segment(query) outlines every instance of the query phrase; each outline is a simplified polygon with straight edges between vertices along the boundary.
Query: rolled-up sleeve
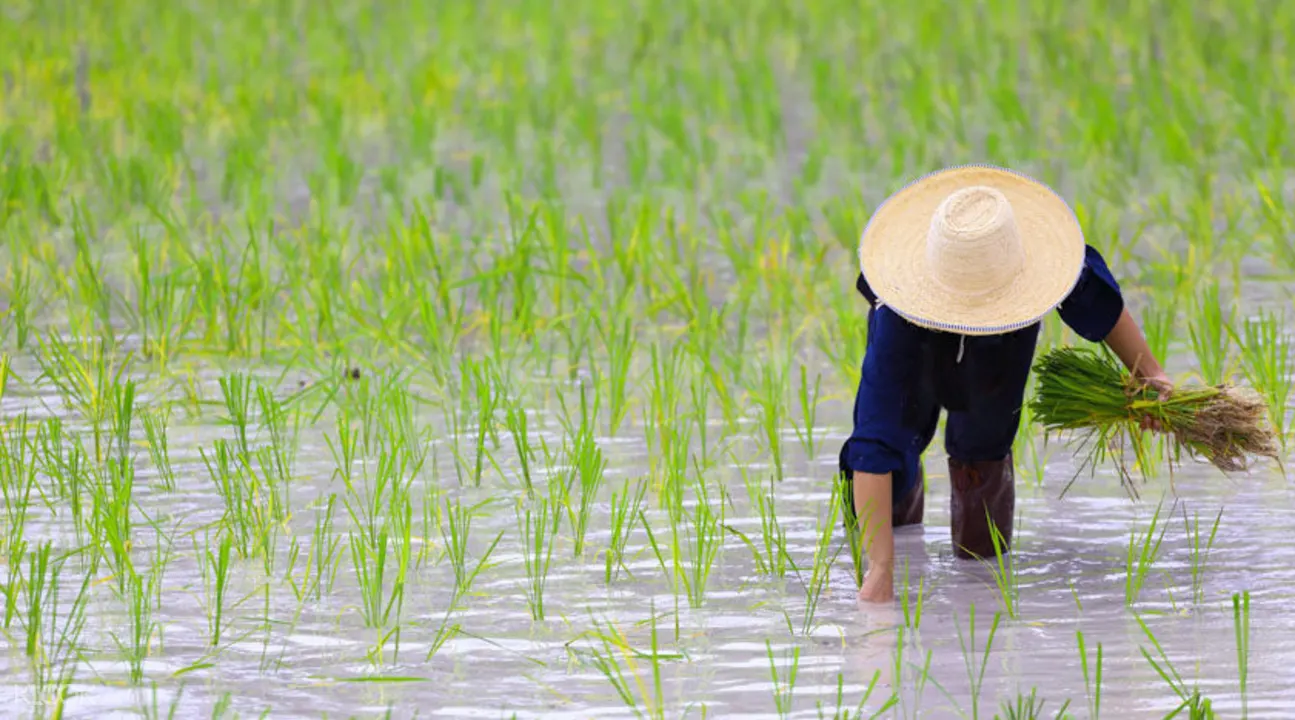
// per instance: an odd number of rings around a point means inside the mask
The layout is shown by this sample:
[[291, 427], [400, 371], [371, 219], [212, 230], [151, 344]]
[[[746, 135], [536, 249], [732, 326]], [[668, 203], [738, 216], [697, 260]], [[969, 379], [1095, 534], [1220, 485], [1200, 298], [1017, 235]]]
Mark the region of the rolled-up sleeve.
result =
[[1107, 337], [1119, 319], [1125, 307], [1122, 291], [1101, 254], [1091, 246], [1087, 246], [1084, 266], [1076, 286], [1058, 308], [1058, 312], [1063, 322], [1083, 338], [1092, 342], [1100, 342]]

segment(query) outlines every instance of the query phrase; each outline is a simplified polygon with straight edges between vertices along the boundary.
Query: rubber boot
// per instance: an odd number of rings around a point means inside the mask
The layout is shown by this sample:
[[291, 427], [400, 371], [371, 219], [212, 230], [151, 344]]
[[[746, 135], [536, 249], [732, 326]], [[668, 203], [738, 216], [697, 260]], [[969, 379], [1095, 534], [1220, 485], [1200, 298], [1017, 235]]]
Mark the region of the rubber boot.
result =
[[924, 486], [925, 482], [924, 471], [919, 462], [916, 481], [913, 487], [904, 497], [895, 499], [892, 509], [892, 527], [897, 528], [908, 525], [922, 524], [924, 509]]
[[951, 533], [955, 556], [965, 559], [992, 559], [996, 554], [989, 523], [991, 517], [1001, 536], [1000, 542], [1002, 554], [1006, 554], [1010, 548], [1014, 518], [1015, 493], [1012, 455], [1008, 454], [1005, 458], [995, 461], [968, 462], [949, 458], [948, 464], [952, 489], [951, 506]]

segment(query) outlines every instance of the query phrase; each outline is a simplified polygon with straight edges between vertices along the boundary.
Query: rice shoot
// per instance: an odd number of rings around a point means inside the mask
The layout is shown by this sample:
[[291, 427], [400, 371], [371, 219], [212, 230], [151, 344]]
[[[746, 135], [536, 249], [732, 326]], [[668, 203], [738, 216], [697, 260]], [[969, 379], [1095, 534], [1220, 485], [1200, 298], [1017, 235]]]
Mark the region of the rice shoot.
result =
[[[1267, 416], [1268, 406], [1260, 395], [1251, 389], [1227, 385], [1177, 385], [1168, 397], [1161, 397], [1157, 389], [1134, 377], [1108, 352], [1062, 346], [1041, 356], [1034, 365], [1037, 380], [1036, 391], [1029, 404], [1033, 419], [1047, 432], [1078, 431], [1084, 439], [1095, 442], [1098, 457], [1124, 439], [1132, 449], [1141, 467], [1146, 467], [1149, 459], [1144, 430], [1146, 421], [1155, 421], [1172, 441], [1171, 461], [1183, 453], [1206, 460], [1224, 472], [1244, 471], [1253, 457], [1277, 458], [1277, 438]], [[1128, 479], [1121, 463], [1120, 471]]]

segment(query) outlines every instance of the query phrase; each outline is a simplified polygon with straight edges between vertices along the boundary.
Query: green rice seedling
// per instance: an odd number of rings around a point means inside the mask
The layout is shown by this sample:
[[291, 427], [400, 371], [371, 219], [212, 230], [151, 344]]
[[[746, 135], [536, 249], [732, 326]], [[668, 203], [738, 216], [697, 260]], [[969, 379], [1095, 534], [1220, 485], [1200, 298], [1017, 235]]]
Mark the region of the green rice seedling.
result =
[[[864, 707], [875, 691], [881, 678], [881, 669], [875, 670], [873, 675], [852, 712], [846, 709], [844, 694], [844, 673], [837, 672], [836, 711], [830, 717], [834, 720], [863, 720]], [[897, 695], [893, 692], [884, 704], [868, 718], [874, 720], [892, 708], [898, 701]], [[829, 717], [824, 713], [821, 700], [818, 704], [819, 718]]]
[[270, 485], [251, 465], [249, 457], [242, 455], [233, 443], [222, 438], [215, 441], [210, 456], [205, 448], [199, 448], [200, 455], [225, 506], [222, 522], [233, 535], [235, 547], [242, 559], [261, 558], [269, 571], [274, 559], [280, 525], [286, 516], [286, 495], [280, 494], [281, 486]]
[[781, 481], [784, 475], [781, 432], [783, 420], [786, 414], [785, 394], [787, 387], [786, 368], [771, 361], [761, 366], [758, 386], [752, 389], [751, 398], [760, 410], [760, 430], [777, 477]]
[[[723, 537], [720, 531], [724, 524], [725, 508], [722, 502], [712, 503], [702, 478], [698, 475], [695, 485], [695, 501], [689, 522], [673, 522], [673, 556], [675, 560], [675, 570], [692, 608], [700, 608], [703, 604], [715, 563], [723, 544]], [[681, 540], [678, 530], [682, 524], [686, 536]], [[684, 558], [689, 561], [685, 567]]]
[[33, 490], [37, 490], [36, 464], [31, 457], [27, 416], [25, 412], [16, 417], [11, 424], [0, 423], [0, 494], [3, 498], [4, 535], [0, 537], [0, 555], [10, 562], [15, 562], [21, 555], [20, 549], [25, 545], [26, 531]]
[[[1016, 701], [1012, 703], [1005, 699], [1000, 703], [1001, 713], [994, 717], [1004, 720], [1037, 720], [1043, 717], [1043, 709], [1046, 704], [1044, 700], [1037, 698], [1037, 687], [1033, 687], [1028, 696], [1018, 691]], [[1057, 720], [1068, 717], [1066, 711], [1069, 707], [1071, 701], [1067, 700], [1058, 710], [1054, 717]]]
[[105, 471], [91, 483], [92, 511], [90, 526], [92, 539], [113, 572], [119, 594], [123, 596], [130, 590], [126, 584], [130, 576], [135, 575], [134, 564], [131, 555], [134, 525], [132, 514], [135, 476], [133, 464], [125, 458], [108, 461]]
[[[904, 665], [906, 628], [901, 626], [895, 629], [897, 636], [892, 668], [892, 685], [895, 697], [899, 698], [904, 682]], [[913, 713], [916, 714], [920, 707], [921, 699], [927, 684], [931, 680], [930, 668], [934, 650], [928, 649], [921, 667], [909, 662], [909, 666], [916, 670], [916, 680], [913, 685]], [[908, 716], [907, 702], [901, 698], [896, 704], [904, 706], [904, 717]]]
[[[681, 657], [662, 653], [659, 641], [655, 602], [651, 602], [649, 617], [650, 640], [647, 652], [635, 650], [618, 626], [609, 622], [607, 628], [595, 618], [590, 617], [594, 628], [590, 633], [599, 645], [590, 649], [591, 662], [607, 680], [623, 703], [639, 717], [665, 718], [665, 702], [662, 679], [661, 661]], [[644, 679], [638, 667], [639, 659], [647, 659], [651, 664], [650, 677]]]
[[922, 578], [915, 593], [911, 590], [911, 583], [909, 573], [909, 563], [906, 557], [904, 565], [904, 574], [900, 592], [900, 602], [903, 609], [905, 626], [915, 631], [920, 629], [925, 597], [925, 577]]
[[528, 497], [534, 497], [534, 484], [531, 469], [531, 463], [535, 457], [535, 452], [529, 440], [527, 414], [520, 402], [514, 401], [509, 407], [505, 416], [505, 425], [512, 437], [520, 466], [522, 480]]
[[1211, 282], [1193, 299], [1192, 312], [1193, 323], [1189, 323], [1189, 339], [1200, 369], [1202, 380], [1209, 385], [1217, 385], [1223, 383], [1230, 370], [1229, 366], [1236, 319], [1236, 304], [1229, 304], [1225, 314], [1217, 282]]
[[323, 511], [316, 514], [311, 543], [311, 559], [310, 566], [314, 572], [308, 572], [303, 595], [313, 592], [316, 602], [320, 601], [325, 594], [331, 594], [333, 584], [340, 561], [341, 555], [339, 548], [340, 540], [333, 531], [333, 520], [337, 496], [331, 492]]
[[156, 579], [153, 571], [142, 575], [132, 570], [127, 575], [124, 585], [125, 591], [121, 598], [126, 605], [127, 629], [124, 639], [116, 633], [112, 633], [112, 638], [128, 665], [131, 684], [138, 686], [143, 680], [143, 665], [151, 652], [154, 637], [159, 630], [159, 626], [153, 615], [154, 606], [150, 599], [154, 592]]
[[768, 487], [764, 487], [762, 483], [754, 482], [744, 466], [739, 466], [747, 493], [748, 501], [755, 508], [760, 519], [761, 529], [761, 546], [757, 548], [741, 534], [730, 528], [728, 529], [749, 544], [756, 562], [758, 572], [779, 578], [784, 577], [791, 557], [787, 550], [786, 532], [777, 517], [776, 502], [776, 481], [773, 475], [769, 476]]
[[808, 457], [813, 459], [815, 446], [813, 434], [816, 422], [822, 378], [821, 374], [816, 374], [812, 391], [809, 386], [806, 367], [802, 364], [799, 368], [799, 388], [798, 397], [803, 425], [796, 425], [795, 429]]
[[[1141, 325], [1149, 348], [1154, 358], [1165, 358], [1169, 356], [1170, 344], [1176, 330], [1177, 308], [1175, 304], [1170, 302], [1156, 302], [1143, 309]], [[1194, 313], [1193, 319], [1200, 318], [1199, 313]], [[1195, 322], [1189, 328], [1195, 329]]]
[[771, 642], [766, 639], [765, 643], [771, 676], [773, 697], [775, 708], [779, 716], [784, 718], [790, 716], [793, 697], [799, 666], [801, 648], [795, 645], [791, 650], [789, 660], [784, 657], [784, 661], [787, 666], [787, 675], [785, 679], [780, 677], [773, 648]]
[[1089, 718], [1100, 718], [1102, 684], [1103, 654], [1102, 643], [1097, 643], [1095, 657], [1090, 675], [1089, 656], [1086, 645], [1085, 637], [1083, 631], [1076, 631], [1076, 636], [1081, 667], [1083, 674], [1089, 709]]
[[9, 380], [12, 373], [11, 366], [11, 357], [6, 353], [0, 352], [0, 400], [4, 399]]
[[609, 585], [617, 578], [622, 570], [628, 575], [632, 575], [624, 563], [626, 548], [637, 519], [642, 516], [648, 483], [645, 477], [635, 482], [632, 491], [628, 482], [618, 491], [613, 489], [610, 506], [610, 536], [608, 548], [604, 552], [605, 565], [604, 570], [604, 582]]
[[169, 423], [170, 411], [170, 406], [163, 406], [163, 409], [143, 413], [142, 419], [148, 445], [149, 454], [162, 486], [164, 490], [172, 492], [175, 488], [175, 474], [171, 463], [167, 431]]
[[552, 556], [557, 527], [556, 522], [550, 523], [550, 518], [558, 512], [558, 505], [550, 500], [535, 502], [535, 509], [520, 504], [516, 505], [517, 529], [523, 541], [523, 556], [528, 581], [525, 589], [528, 608], [533, 620], [543, 621], [545, 617], [544, 593]]
[[[1138, 466], [1148, 470], [1152, 461], [1141, 426], [1145, 420], [1154, 420], [1173, 436], [1174, 458], [1184, 451], [1205, 459], [1224, 471], [1243, 469], [1250, 456], [1276, 457], [1276, 435], [1264, 420], [1264, 402], [1241, 388], [1180, 386], [1167, 398], [1159, 398], [1156, 391], [1131, 378], [1110, 352], [1064, 347], [1045, 354], [1035, 363], [1036, 393], [1030, 401], [1032, 417], [1049, 432], [1076, 430], [1094, 448], [1083, 464], [1093, 463], [1107, 457], [1108, 449], [1126, 442], [1132, 447]], [[1117, 465], [1127, 490], [1137, 495], [1122, 461]]]
[[228, 533], [221, 533], [215, 554], [209, 547], [206, 551], [207, 566], [211, 571], [210, 586], [208, 590], [210, 646], [219, 647], [224, 625], [224, 615], [229, 588], [230, 554], [232, 547], [232, 536]]
[[1207, 561], [1216, 537], [1223, 510], [1220, 509], [1209, 531], [1208, 537], [1202, 542], [1202, 535], [1199, 515], [1195, 513], [1189, 522], [1184, 506], [1183, 518], [1188, 547], [1189, 559], [1189, 569], [1191, 574], [1193, 602], [1199, 605], [1204, 602], [1204, 575]]
[[995, 636], [1001, 619], [1001, 612], [995, 612], [981, 656], [977, 662], [976, 632], [975, 627], [976, 613], [975, 604], [971, 603], [970, 608], [968, 641], [963, 636], [960, 625], [956, 620], [955, 611], [955, 623], [969, 680], [973, 718], [979, 718], [980, 700], [985, 672]]
[[475, 486], [479, 487], [484, 467], [483, 463], [486, 452], [486, 440], [490, 438], [496, 450], [500, 445], [497, 433], [495, 414], [503, 396], [504, 381], [501, 377], [497, 367], [493, 364], [470, 365], [469, 370], [473, 378], [473, 385], [476, 395], [476, 447], [472, 478]]
[[253, 396], [253, 378], [238, 372], [218, 379], [227, 415], [220, 420], [233, 429], [238, 453], [244, 458], [251, 457], [253, 453], [248, 434], [248, 429], [251, 419]]
[[113, 388], [121, 382], [126, 365], [119, 362], [107, 341], [89, 345], [89, 356], [83, 360], [71, 346], [57, 333], [49, 333], [37, 339], [40, 350], [36, 357], [43, 369], [36, 382], [46, 382], [55, 388], [66, 405], [81, 416], [88, 425], [94, 440], [94, 462], [101, 463], [104, 459], [104, 436], [113, 411]]
[[[16, 613], [23, 625], [24, 635], [23, 651], [31, 677], [31, 687], [38, 702], [60, 708], [75, 674], [76, 665], [85, 649], [81, 640], [86, 621], [86, 610], [90, 597], [90, 590], [97, 563], [92, 558], [90, 571], [83, 576], [67, 608], [62, 610], [64, 571], [68, 555], [54, 556], [52, 542], [46, 541], [27, 554], [28, 572], [20, 583], [11, 581], [8, 586], [7, 599], [15, 604], [21, 594], [24, 607]], [[11, 572], [23, 565], [19, 558], [10, 563]]]
[[[1159, 523], [1160, 514], [1163, 504], [1163, 500], [1157, 506], [1156, 510], [1145, 533], [1131, 532], [1126, 553], [1125, 605], [1131, 608], [1139, 597], [1152, 568], [1159, 558], [1161, 545], [1168, 525]], [[1156, 535], [1157, 526], [1161, 531]]]
[[1245, 591], [1241, 593], [1234, 593], [1232, 597], [1234, 624], [1236, 639], [1240, 695], [1242, 704], [1242, 717], [1248, 717], [1248, 698], [1247, 694], [1249, 674], [1250, 646], [1250, 591]]
[[1293, 371], [1295, 367], [1291, 354], [1291, 340], [1285, 332], [1286, 319], [1283, 315], [1263, 311], [1255, 318], [1247, 318], [1242, 327], [1241, 336], [1233, 336], [1241, 350], [1241, 364], [1248, 379], [1267, 401], [1269, 413], [1282, 448], [1286, 448], [1288, 441], [1288, 428], [1287, 417]]
[[[993, 578], [1005, 611], [1011, 619], [1019, 619], [1020, 607], [1020, 584], [1018, 568], [1014, 557], [1006, 557], [1007, 544], [1001, 532], [986, 510], [986, 516], [995, 555], [993, 562], [986, 558], [977, 558], [990, 572]], [[1020, 527], [1020, 518], [1019, 513], [1015, 523]]]
[[1137, 622], [1157, 652], [1159, 659], [1153, 658], [1145, 647], [1139, 645], [1139, 651], [1163, 681], [1171, 688], [1182, 702], [1165, 717], [1175, 717], [1185, 711], [1192, 720], [1211, 718], [1215, 717], [1211, 701], [1202, 695], [1199, 687], [1189, 687], [1167, 656], [1161, 645], [1140, 616], [1136, 616]]
[[444, 543], [445, 552], [449, 559], [455, 576], [455, 589], [450, 606], [455, 604], [470, 591], [472, 584], [486, 566], [490, 557], [503, 535], [502, 530], [493, 540], [477, 561], [475, 566], [470, 568], [467, 562], [467, 549], [473, 514], [482, 504], [465, 508], [457, 498], [452, 501], [447, 499], [444, 505], [445, 511], [441, 516], [440, 532]]
[[819, 520], [817, 538], [808, 579], [793, 562], [793, 567], [806, 595], [806, 600], [802, 620], [802, 634], [807, 635], [812, 632], [814, 619], [824, 591], [827, 587], [831, 571], [843, 547], [838, 546], [834, 552], [830, 551], [842, 507], [840, 495], [842, 486], [835, 482], [826, 509], [826, 517]]
[[574, 538], [574, 553], [577, 558], [583, 556], [586, 533], [592, 509], [603, 481], [604, 475], [608, 462], [593, 436], [593, 427], [582, 424], [575, 437], [574, 445], [569, 448], [568, 463], [572, 469], [571, 474], [580, 485], [580, 495], [578, 508], [572, 508], [569, 491], [564, 493], [566, 507]]
[[[607, 365], [606, 371], [608, 400], [608, 435], [616, 435], [628, 411], [628, 399], [627, 388], [638, 338], [633, 329], [633, 325], [626, 312], [622, 301], [621, 311], [606, 318], [597, 314], [593, 317], [602, 343]], [[619, 322], [614, 322], [611, 317], [624, 318]]]

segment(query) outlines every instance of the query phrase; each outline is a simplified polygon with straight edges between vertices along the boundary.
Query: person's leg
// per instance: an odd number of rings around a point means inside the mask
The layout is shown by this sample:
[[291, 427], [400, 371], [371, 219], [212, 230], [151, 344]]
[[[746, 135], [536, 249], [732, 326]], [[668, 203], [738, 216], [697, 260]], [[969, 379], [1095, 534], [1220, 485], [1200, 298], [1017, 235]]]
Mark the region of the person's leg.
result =
[[1001, 536], [1000, 547], [1005, 554], [1010, 547], [1013, 533], [1015, 502], [1014, 473], [1012, 447], [1019, 428], [1021, 409], [1039, 328], [1035, 326], [989, 343], [968, 368], [965, 376], [970, 388], [967, 409], [949, 413], [945, 442], [951, 486], [951, 534], [955, 555], [962, 558], [990, 558], [996, 554], [991, 532], [991, 522]]

